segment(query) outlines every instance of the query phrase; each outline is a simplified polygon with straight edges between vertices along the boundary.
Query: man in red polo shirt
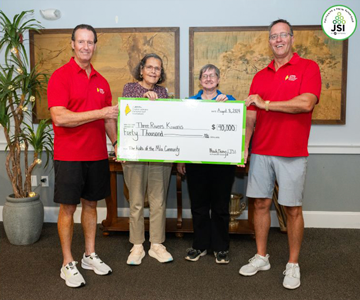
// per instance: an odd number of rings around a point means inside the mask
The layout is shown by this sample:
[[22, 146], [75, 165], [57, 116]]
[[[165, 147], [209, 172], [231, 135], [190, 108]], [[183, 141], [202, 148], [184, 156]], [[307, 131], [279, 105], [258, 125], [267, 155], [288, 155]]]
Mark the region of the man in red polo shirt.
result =
[[264, 69], [257, 73], [254, 77], [246, 103], [248, 108], [247, 112], [245, 161], [248, 155], [248, 148], [252, 137], [251, 161], [247, 189], [247, 197], [254, 198], [254, 220], [257, 254], [249, 260], [249, 264], [241, 267], [239, 274], [246, 276], [253, 276], [259, 271], [270, 270], [269, 256], [267, 252], [267, 241], [270, 224], [270, 210], [275, 180], [279, 183], [279, 203], [284, 206], [287, 217], [287, 223], [289, 250], [289, 258], [284, 275], [283, 287], [294, 290], [300, 286], [300, 269], [298, 263], [299, 254], [304, 230], [304, 223], [302, 211], [302, 202], [308, 154], [307, 147], [311, 124], [312, 111], [319, 100], [321, 88], [321, 79], [318, 65], [313, 61], [301, 58], [298, 54], [292, 52], [292, 46], [294, 42], [293, 29], [287, 20], [280, 19], [273, 22], [269, 27], [269, 44], [275, 59]]
[[111, 106], [111, 92], [108, 82], [92, 66], [90, 62], [96, 48], [97, 37], [95, 29], [89, 25], [81, 24], [73, 30], [71, 43], [74, 55], [70, 62], [55, 71], [51, 77], [48, 86], [48, 105], [53, 123], [54, 133], [54, 152], [55, 186], [54, 202], [61, 204], [58, 219], [58, 229], [63, 255], [63, 263], [60, 272], [61, 277], [69, 287], [79, 287], [85, 285], [85, 280], [78, 270], [71, 251], [71, 245], [73, 233], [73, 218], [77, 205], [81, 202], [82, 206], [81, 219], [85, 240], [85, 251], [81, 263], [82, 268], [92, 270], [99, 275], [106, 275], [112, 272], [111, 268], [102, 261], [95, 252], [95, 239], [97, 219], [96, 202], [110, 195], [110, 180], [106, 139], [106, 133], [116, 147], [116, 121], [118, 114], [118, 106]]

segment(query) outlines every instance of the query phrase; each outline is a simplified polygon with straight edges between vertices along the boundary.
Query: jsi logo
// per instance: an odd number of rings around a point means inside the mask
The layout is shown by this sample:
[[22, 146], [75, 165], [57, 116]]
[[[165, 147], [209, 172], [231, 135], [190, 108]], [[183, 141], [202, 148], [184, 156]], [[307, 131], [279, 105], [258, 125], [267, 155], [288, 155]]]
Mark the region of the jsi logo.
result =
[[345, 31], [345, 25], [334, 25], [332, 30], [331, 31], [335, 33], [335, 31]]
[[338, 31], [339, 32], [345, 31], [345, 24], [346, 22], [344, 18], [341, 14], [341, 12], [338, 12], [334, 20], [333, 21], [333, 29], [331, 29], [331, 33], [332, 32], [336, 35]]
[[357, 21], [355, 13], [348, 7], [343, 5], [335, 5], [328, 8], [324, 13], [322, 17], [321, 22], [322, 28], [325, 34], [330, 38], [334, 40], [343, 40], [347, 39], [355, 32], [357, 25]]
[[102, 93], [100, 94], [104, 94], [104, 90], [101, 88], [97, 88], [97, 92]]

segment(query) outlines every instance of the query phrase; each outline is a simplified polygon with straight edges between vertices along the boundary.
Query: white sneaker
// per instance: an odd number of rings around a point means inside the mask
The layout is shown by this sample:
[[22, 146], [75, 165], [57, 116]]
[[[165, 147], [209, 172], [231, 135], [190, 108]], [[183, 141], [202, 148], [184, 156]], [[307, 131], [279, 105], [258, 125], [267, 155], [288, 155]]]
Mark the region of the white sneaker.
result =
[[159, 262], [164, 263], [173, 261], [173, 257], [172, 256], [166, 249], [166, 247], [161, 244], [152, 244], [150, 249], [148, 252], [149, 255], [154, 258], [158, 260]]
[[89, 255], [91, 256], [86, 256], [84, 252], [82, 260], [81, 265], [83, 269], [92, 270], [98, 275], [107, 275], [112, 273], [112, 269], [106, 264], [101, 260], [95, 252], [94, 252]]
[[286, 270], [282, 273], [285, 275], [283, 283], [283, 286], [288, 289], [295, 289], [299, 287], [301, 283], [300, 282], [300, 268], [298, 264], [299, 263], [287, 263], [286, 268]]
[[258, 271], [262, 271], [269, 270], [271, 266], [269, 262], [269, 257], [270, 257], [267, 253], [265, 257], [258, 254], [257, 254], [249, 260], [249, 264], [245, 265], [240, 268], [239, 273], [244, 276], [251, 276], [255, 275]]
[[145, 255], [145, 252], [143, 246], [136, 246], [134, 245], [130, 251], [130, 255], [128, 256], [127, 263], [129, 265], [140, 265]]
[[83, 277], [76, 267], [77, 262], [76, 261], [72, 261], [66, 265], [61, 267], [60, 273], [60, 277], [65, 280], [66, 285], [70, 287], [74, 287], [74, 288], [83, 286], [85, 285], [85, 281]]

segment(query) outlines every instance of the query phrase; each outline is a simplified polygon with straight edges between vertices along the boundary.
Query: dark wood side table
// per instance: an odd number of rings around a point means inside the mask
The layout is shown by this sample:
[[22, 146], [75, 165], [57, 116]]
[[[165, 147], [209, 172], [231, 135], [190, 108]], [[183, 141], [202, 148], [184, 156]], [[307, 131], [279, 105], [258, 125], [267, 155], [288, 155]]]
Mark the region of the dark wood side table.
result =
[[[114, 161], [112, 157], [109, 158], [111, 189], [111, 195], [105, 199], [107, 208], [107, 215], [106, 219], [102, 221], [102, 225], [103, 235], [109, 235], [110, 232], [115, 231], [129, 231], [129, 217], [119, 217], [117, 214], [117, 173], [122, 171], [122, 164]], [[189, 233], [193, 232], [192, 223], [192, 219], [184, 219], [182, 216], [182, 180], [181, 176], [176, 169], [176, 164], [174, 164], [171, 174], [176, 176], [177, 213], [177, 218], [167, 218], [166, 223], [166, 232], [173, 232], [180, 236], [184, 233]], [[254, 235], [253, 215], [254, 205], [253, 200], [249, 198], [248, 201], [248, 220], [239, 220], [236, 226], [229, 227], [230, 233], [237, 234], [249, 234]], [[246, 168], [236, 168], [236, 175], [247, 174], [248, 170], [248, 164]], [[145, 229], [148, 230], [148, 220], [145, 218]]]

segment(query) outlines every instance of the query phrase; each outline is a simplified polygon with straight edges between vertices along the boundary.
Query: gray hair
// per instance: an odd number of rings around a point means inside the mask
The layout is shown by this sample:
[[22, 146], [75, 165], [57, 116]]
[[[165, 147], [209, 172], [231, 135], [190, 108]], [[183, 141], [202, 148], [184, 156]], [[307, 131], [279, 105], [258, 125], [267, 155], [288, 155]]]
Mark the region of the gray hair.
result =
[[269, 25], [268, 29], [269, 31], [269, 35], [273, 26], [279, 23], [284, 23], [288, 25], [290, 29], [291, 36], [293, 36], [293, 30], [292, 26], [287, 20], [283, 19], [279, 19], [274, 21]]
[[135, 79], [139, 81], [142, 81], [141, 71], [144, 67], [146, 63], [149, 58], [153, 58], [158, 59], [161, 63], [161, 72], [160, 77], [157, 83], [158, 84], [165, 82], [167, 78], [163, 65], [163, 61], [161, 57], [154, 53], [148, 53], [150, 54], [146, 54], [136, 66], [133, 71], [132, 74]]
[[200, 80], [204, 72], [208, 71], [209, 70], [214, 70], [216, 74], [217, 77], [220, 78], [220, 71], [215, 65], [211, 64], [207, 64], [201, 68], [199, 76], [199, 80]]

